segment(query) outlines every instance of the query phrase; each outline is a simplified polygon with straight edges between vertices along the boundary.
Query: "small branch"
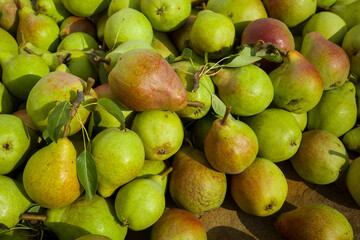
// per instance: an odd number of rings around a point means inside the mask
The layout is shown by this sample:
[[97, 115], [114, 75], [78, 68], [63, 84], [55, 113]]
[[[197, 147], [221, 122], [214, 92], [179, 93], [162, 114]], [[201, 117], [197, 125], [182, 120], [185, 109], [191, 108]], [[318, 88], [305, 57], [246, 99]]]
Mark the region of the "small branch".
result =
[[203, 107], [205, 106], [204, 103], [199, 102], [195, 101], [187, 101], [187, 106], [196, 107], [204, 108]]
[[172, 167], [169, 167], [165, 172], [161, 174], [161, 179], [164, 179], [167, 175], [171, 173], [173, 169]]
[[196, 71], [194, 75], [193, 76], [193, 83], [192, 92], [196, 92], [198, 89], [200, 85], [201, 74], [202, 70], [203, 72], [204, 66], [200, 66]]
[[58, 54], [60, 55], [57, 55], [59, 61], [59, 65], [61, 65], [64, 61], [62, 54]]
[[93, 60], [97, 62], [102, 62], [108, 65], [112, 64], [111, 63], [111, 60], [110, 59], [106, 59], [98, 56], [94, 56], [96, 57], [93, 57]]
[[321, 4], [317, 3], [317, 8], [318, 8], [325, 11], [330, 11], [331, 9], [331, 8]]
[[27, 47], [24, 47], [23, 50], [28, 53], [31, 54], [39, 56], [41, 56], [41, 55], [36, 53]]
[[81, 103], [82, 102], [84, 101], [84, 94], [83, 92], [78, 90], [77, 93], [77, 97], [74, 103], [73, 104], [70, 114], [70, 121], [65, 125], [64, 129], [63, 138], [67, 138], [67, 134], [70, 126], [70, 124], [73, 118], [74, 118]]
[[228, 106], [227, 105], [225, 114], [221, 122], [221, 125], [225, 125], [229, 115], [231, 111], [231, 106]]
[[85, 88], [84, 95], [89, 95], [93, 85], [95, 84], [95, 80], [93, 78], [89, 77], [87, 81], [86, 90]]
[[22, 220], [36, 221], [40, 221], [45, 222], [47, 220], [47, 216], [46, 215], [32, 214], [26, 214], [22, 213], [24, 214], [20, 214], [19, 219]]

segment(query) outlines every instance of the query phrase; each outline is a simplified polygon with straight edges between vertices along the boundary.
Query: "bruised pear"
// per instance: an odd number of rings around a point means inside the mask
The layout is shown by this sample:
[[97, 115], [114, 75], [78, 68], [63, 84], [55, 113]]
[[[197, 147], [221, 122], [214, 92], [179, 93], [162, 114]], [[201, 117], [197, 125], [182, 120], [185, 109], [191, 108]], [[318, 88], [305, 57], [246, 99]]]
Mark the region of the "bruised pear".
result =
[[178, 76], [167, 61], [160, 55], [150, 50], [142, 49], [135, 49], [125, 53], [119, 58], [117, 63], [109, 75], [108, 81], [111, 89], [116, 98], [127, 107], [135, 111], [158, 110], [166, 110], [177, 111], [186, 107], [187, 103], [187, 96], [186, 91]]
[[281, 214], [275, 223], [275, 227], [278, 232], [290, 240], [307, 240], [311, 239], [324, 240], [333, 240], [338, 239], [349, 240], [353, 240], [353, 229], [345, 216], [335, 209], [329, 206], [322, 204], [307, 204], [309, 205], [304, 205], [292, 211]]

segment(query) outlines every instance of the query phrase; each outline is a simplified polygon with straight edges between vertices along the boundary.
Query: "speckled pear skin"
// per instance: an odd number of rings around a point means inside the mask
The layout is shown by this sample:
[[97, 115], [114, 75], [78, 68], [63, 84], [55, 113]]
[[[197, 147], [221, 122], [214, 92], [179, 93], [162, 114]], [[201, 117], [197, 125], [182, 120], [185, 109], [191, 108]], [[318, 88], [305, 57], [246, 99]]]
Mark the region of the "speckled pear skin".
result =
[[68, 206], [77, 199], [83, 190], [77, 177], [76, 164], [77, 153], [73, 144], [68, 138], [60, 138], [57, 143], [53, 142], [49, 145], [42, 148], [32, 155], [32, 157], [28, 160], [23, 173], [23, 181], [24, 187], [27, 193], [32, 200], [44, 208], [58, 208]]
[[136, 49], [124, 53], [119, 59], [113, 70], [110, 72], [108, 80], [111, 89], [116, 98], [127, 107], [135, 111], [158, 110], [166, 110], [177, 111], [186, 107], [186, 91], [175, 71], [171, 67], [169, 63], [160, 55], [150, 50], [140, 49]]
[[309, 239], [330, 240], [340, 239], [345, 240], [353, 240], [353, 229], [345, 216], [335, 209], [329, 206], [322, 204], [307, 204], [309, 205], [304, 205], [292, 211], [281, 214], [275, 223], [275, 229], [289, 240], [305, 240]]

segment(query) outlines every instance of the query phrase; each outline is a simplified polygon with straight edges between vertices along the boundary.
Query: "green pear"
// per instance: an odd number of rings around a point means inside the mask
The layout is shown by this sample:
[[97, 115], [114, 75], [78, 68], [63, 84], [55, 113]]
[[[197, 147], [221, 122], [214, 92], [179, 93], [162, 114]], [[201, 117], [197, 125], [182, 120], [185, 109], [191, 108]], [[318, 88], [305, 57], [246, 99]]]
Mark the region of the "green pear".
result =
[[[1, 209], [0, 216], [0, 223], [5, 224], [9, 228], [14, 227], [19, 221], [19, 215], [25, 211], [31, 204], [29, 199], [25, 192], [22, 184], [6, 176], [0, 175], [0, 183], [2, 187], [0, 189], [0, 200], [1, 198], [0, 205]], [[2, 240], [2, 236], [0, 233], [0, 237]]]
[[[151, 176], [156, 175], [160, 175], [164, 173], [168, 168], [169, 163], [168, 162], [167, 160], [161, 161], [159, 161], [145, 160], [142, 168], [135, 179], [141, 179], [148, 178]], [[162, 187], [165, 194], [167, 188], [168, 182], [168, 175], [166, 175], [162, 180]]]
[[349, 167], [346, 176], [346, 184], [349, 191], [356, 203], [360, 206], [360, 189], [359, 185], [360, 177], [360, 156], [353, 161], [352, 162]]
[[5, 30], [12, 35], [15, 37], [19, 19], [18, 14], [19, 7], [26, 6], [33, 8], [33, 3], [29, 0], [13, 1], [15, 0], [1, 0], [0, 3], [0, 12], [2, 13], [0, 19], [0, 28], [1, 28]]
[[330, 8], [330, 11], [336, 14], [342, 18], [346, 23], [346, 24], [349, 29], [360, 23], [360, 17], [358, 13], [360, 9], [360, 2], [358, 1], [351, 1], [348, 3], [343, 3], [345, 4], [337, 3]]
[[81, 0], [61, 0], [61, 1], [66, 9], [72, 14], [79, 17], [90, 17], [102, 12], [104, 10], [109, 6], [111, 0], [90, 0], [86, 2], [86, 4]]
[[135, 179], [125, 185], [126, 186], [121, 187], [116, 196], [115, 203], [115, 208], [116, 214], [120, 222], [134, 231], [140, 231], [150, 227], [161, 217], [165, 209], [165, 197], [162, 186], [162, 177], [159, 175], [155, 175], [148, 178], [140, 179]]
[[293, 113], [291, 114], [294, 116], [298, 123], [301, 130], [302, 131], [304, 131], [307, 125], [307, 112], [299, 114]]
[[109, 5], [107, 13], [108, 17], [109, 17], [116, 12], [122, 9], [127, 8], [132, 8], [136, 10], [140, 11], [140, 0], [111, 0], [110, 4]]
[[162, 0], [140, 0], [140, 6], [141, 12], [143, 12], [150, 21], [154, 29], [158, 31], [165, 32], [169, 32], [177, 29], [183, 25], [189, 16], [191, 12], [191, 0], [174, 0], [170, 1]]
[[14, 170], [14, 169], [18, 167], [27, 159], [31, 140], [29, 133], [26, 127], [20, 118], [9, 114], [0, 114], [0, 149], [0, 174], [7, 174]]
[[76, 49], [86, 51], [91, 49], [98, 50], [99, 50], [99, 46], [95, 39], [93, 37], [86, 33], [82, 32], [76, 32], [68, 34], [66, 37], [65, 36], [58, 46], [57, 49], [58, 52], [64, 50], [71, 50]]
[[328, 184], [336, 181], [339, 175], [348, 165], [348, 158], [346, 150], [342, 142], [333, 134], [324, 130], [311, 130], [303, 133], [300, 147], [294, 156], [290, 160], [297, 173], [304, 179], [309, 182], [317, 184]]
[[[110, 198], [105, 199], [95, 194], [92, 200], [87, 200], [84, 195], [80, 197], [74, 202], [68, 206], [60, 208], [47, 210], [47, 219], [45, 222], [45, 226], [56, 233], [59, 240], [65, 240], [81, 238], [82, 239], [103, 239], [124, 240], [127, 233], [127, 228], [121, 226], [120, 222], [117, 219], [114, 207], [114, 201]], [[86, 238], [84, 237], [89, 234], [97, 234], [109, 238]]]
[[108, 48], [111, 50], [115, 49], [117, 46], [123, 42], [131, 40], [141, 40], [150, 44], [151, 44], [153, 37], [153, 31], [152, 26], [150, 22], [143, 13], [131, 8], [125, 8], [113, 14], [106, 22], [104, 32], [104, 39]]
[[13, 98], [8, 91], [4, 85], [0, 82], [0, 114], [8, 114], [13, 112], [15, 108], [15, 104], [13, 102]]
[[163, 57], [166, 58], [171, 55], [175, 56], [176, 58], [179, 54], [179, 52], [171, 41], [167, 34], [163, 32], [161, 32], [154, 30], [153, 33], [153, 39], [151, 44], [154, 49]]
[[193, 25], [197, 16], [194, 14], [190, 14], [190, 15], [182, 26], [176, 30], [170, 32], [169, 35], [171, 40], [178, 50], [179, 52], [183, 52], [184, 48], [190, 48], [190, 33]]
[[49, 68], [45, 61], [39, 56], [31, 54], [25, 54], [16, 56], [1, 64], [3, 70], [2, 79], [3, 83], [12, 95], [23, 101], [26, 100], [31, 90], [38, 81], [44, 76], [50, 72]]
[[331, 207], [324, 204], [306, 204], [308, 205], [303, 205], [291, 211], [283, 213], [278, 217], [275, 223], [275, 228], [280, 234], [288, 239], [317, 239], [321, 240], [336, 239], [353, 240], [353, 230], [350, 224], [344, 215], [334, 208]]
[[302, 133], [299, 124], [293, 115], [289, 112], [285, 110], [273, 108], [269, 108], [254, 116], [248, 117], [243, 119], [245, 123], [249, 125], [255, 133], [258, 139], [259, 147], [258, 157], [266, 158], [274, 162], [278, 162], [286, 160], [293, 156], [298, 151], [302, 137]]
[[342, 137], [342, 141], [346, 149], [358, 152], [360, 153], [360, 127], [356, 127], [345, 133], [346, 134]]
[[96, 135], [91, 142], [91, 151], [94, 157], [98, 173], [98, 191], [101, 196], [108, 197], [112, 195], [117, 188], [127, 183], [136, 177], [142, 168], [144, 164], [145, 157], [144, 146], [139, 136], [135, 132], [128, 129], [108, 128]]
[[54, 19], [58, 24], [62, 22], [63, 20], [71, 15], [66, 9], [62, 3], [61, 0], [37, 0], [36, 3], [36, 10], [40, 13], [44, 14]]
[[193, 50], [197, 53], [202, 56], [207, 52], [210, 59], [219, 59], [224, 57], [231, 53], [235, 38], [235, 28], [233, 22], [225, 16], [219, 13], [216, 13], [210, 10], [202, 10], [198, 15], [192, 27], [190, 34], [190, 40]]
[[32, 237], [34, 236], [33, 233], [27, 230], [21, 229], [14, 229], [16, 230], [11, 230], [7, 232], [3, 233], [0, 233], [0, 240], [30, 240], [34, 239]]
[[133, 49], [121, 55], [115, 66], [109, 75], [109, 84], [112, 91], [116, 98], [128, 108], [136, 111], [157, 110], [166, 110], [177, 111], [185, 108], [187, 104], [186, 97], [186, 90], [178, 76], [167, 61], [159, 54], [147, 49]]
[[[82, 188], [77, 176], [76, 163], [77, 154], [74, 146], [68, 138], [60, 138], [57, 142], [53, 142], [34, 153], [26, 164], [23, 173], [23, 181], [24, 187], [27, 193], [32, 200], [44, 208], [61, 208], [69, 205], [79, 197], [82, 191]], [[34, 174], [35, 172], [42, 174]]]
[[355, 81], [354, 84], [355, 85], [356, 97], [357, 113], [357, 118], [360, 119], [360, 81], [358, 82]]
[[151, 110], [137, 113], [132, 123], [131, 130], [137, 133], [141, 139], [144, 145], [145, 151], [145, 158], [148, 160], [164, 160], [169, 158], [177, 152], [180, 148], [183, 142], [184, 136], [184, 131], [182, 123], [178, 115], [174, 112], [166, 110]]
[[232, 175], [230, 187], [232, 197], [241, 210], [249, 214], [257, 216], [268, 216], [273, 214], [279, 210], [284, 204], [288, 191], [288, 187], [286, 179], [282, 171], [276, 164], [269, 160], [257, 157], [253, 163], [242, 172], [240, 174]]
[[348, 30], [348, 28], [344, 20], [340, 17], [332, 12], [328, 12], [324, 11], [313, 15], [306, 23], [303, 29], [303, 37], [308, 33], [316, 31], [321, 33], [324, 37], [326, 39], [338, 45], [340, 45], [345, 35]]
[[350, 68], [350, 63], [349, 58], [346, 53], [341, 47], [334, 43], [326, 39], [321, 33], [317, 32], [310, 32], [304, 36], [301, 49], [301, 53], [308, 61], [314, 65], [319, 72], [323, 80], [324, 90], [327, 90], [341, 86], [347, 79], [349, 74]]
[[250, 0], [252, 1], [244, 0], [209, 0], [207, 4], [207, 9], [211, 10], [215, 12], [220, 13], [228, 17], [232, 21], [235, 26], [236, 30], [236, 36], [240, 37], [245, 27], [251, 22], [258, 19], [263, 18], [267, 18], [267, 13], [263, 4], [261, 0]]
[[[76, 91], [85, 91], [85, 82], [81, 79], [70, 73], [56, 71], [48, 74], [41, 78], [30, 91], [26, 104], [26, 109], [31, 119], [37, 128], [42, 132], [47, 128], [48, 117], [54, 108], [62, 101], [68, 101], [72, 102], [76, 100]], [[70, 136], [81, 130], [82, 126], [86, 121], [93, 107], [89, 106], [87, 107], [80, 107], [77, 112], [77, 116], [71, 122], [68, 135]], [[90, 95], [85, 94], [85, 101], [80, 104], [83, 106], [92, 103], [96, 101], [96, 93], [91, 89], [90, 91]], [[77, 117], [82, 120], [82, 124], [76, 119]]]
[[206, 135], [211, 128], [213, 124], [214, 121], [220, 117], [216, 115], [211, 112], [210, 112], [203, 117], [197, 120], [196, 120], [191, 129], [192, 135], [192, 139], [195, 147], [200, 150], [204, 152], [204, 140]]
[[111, 240], [111, 239], [107, 237], [102, 235], [92, 234], [88, 234], [76, 239], [77, 240]]
[[68, 35], [75, 32], [83, 32], [88, 34], [95, 39], [97, 38], [97, 33], [95, 24], [87, 18], [74, 16], [70, 16], [65, 19], [62, 22], [60, 26], [60, 38], [63, 39]]
[[99, 17], [96, 23], [96, 33], [99, 40], [103, 41], [104, 37], [105, 26], [108, 19], [108, 15], [106, 11], [104, 11]]
[[207, 236], [205, 228], [203, 224], [196, 216], [189, 212], [183, 209], [173, 208], [169, 208], [171, 209], [166, 209], [160, 219], [155, 223], [151, 229], [150, 240], [181, 240], [185, 239], [190, 240], [206, 240]]
[[325, 130], [333, 134], [338, 137], [344, 134], [354, 127], [357, 117], [357, 110], [355, 92], [355, 87], [353, 83], [347, 80], [341, 87], [327, 91], [325, 91], [320, 101], [317, 106], [308, 112], [308, 129], [311, 130], [315, 129], [320, 130]]
[[208, 113], [211, 108], [211, 104], [212, 94], [215, 94], [215, 88], [210, 76], [202, 76], [199, 80], [199, 87], [194, 89], [194, 75], [199, 67], [197, 64], [193, 64], [189, 61], [184, 60], [172, 63], [171, 65], [179, 77], [183, 85], [187, 92], [187, 102], [195, 102], [202, 103], [202, 106], [187, 106], [183, 109], [176, 111], [177, 115], [181, 118], [196, 119], [200, 119]]
[[180, 207], [194, 214], [198, 214], [219, 207], [224, 201], [227, 188], [227, 182], [225, 173], [219, 172], [212, 168], [205, 156], [204, 153], [188, 145], [184, 145], [174, 156], [172, 165], [173, 170], [170, 176], [169, 185], [169, 190], [172, 200]]
[[317, 3], [322, 5], [325, 6], [329, 7], [338, 1], [336, 0], [317, 0]]
[[0, 50], [8, 52], [14, 55], [18, 55], [18, 45], [16, 41], [12, 35], [2, 28], [0, 28]]
[[277, 19], [285, 23], [288, 27], [292, 27], [296, 26], [307, 19], [316, 12], [317, 2], [313, 0], [296, 0], [292, 1], [282, 0], [264, 0], [263, 3], [268, 13], [269, 17]]
[[238, 120], [227, 118], [232, 108], [228, 107], [223, 118], [215, 120], [211, 128], [206, 135], [204, 141], [204, 151], [207, 159], [213, 168], [221, 172], [228, 174], [236, 174], [240, 173], [250, 166], [255, 159], [259, 149], [258, 141], [254, 131], [246, 124]]
[[36, 15], [34, 10], [26, 6], [19, 10], [19, 22], [17, 30], [17, 41], [19, 44], [24, 41], [32, 43], [36, 47], [40, 48], [54, 52], [56, 48], [59, 43], [59, 28], [56, 22], [52, 18], [40, 13]]
[[350, 29], [346, 34], [344, 38], [342, 43], [342, 47], [345, 51], [349, 57], [350, 61], [350, 72], [358, 77], [360, 77], [360, 39], [360, 24], [359, 24]]
[[217, 88], [219, 97], [227, 106], [231, 106], [231, 113], [240, 116], [251, 116], [260, 113], [268, 107], [272, 101], [274, 96], [274, 88], [271, 80], [264, 70], [254, 65], [250, 64], [245, 66], [234, 68], [223, 68], [214, 76], [212, 78]]

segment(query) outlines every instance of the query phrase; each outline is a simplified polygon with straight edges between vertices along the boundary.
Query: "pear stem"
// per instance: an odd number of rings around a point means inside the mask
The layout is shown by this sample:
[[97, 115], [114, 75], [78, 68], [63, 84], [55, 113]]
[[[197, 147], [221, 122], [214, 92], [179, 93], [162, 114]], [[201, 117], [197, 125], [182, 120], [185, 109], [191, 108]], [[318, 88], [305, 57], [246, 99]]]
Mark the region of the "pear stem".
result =
[[187, 106], [196, 107], [204, 108], [203, 107], [205, 106], [204, 103], [199, 102], [195, 101], [187, 101]]
[[165, 172], [161, 174], [161, 179], [163, 180], [166, 176], [172, 172], [173, 168], [171, 167], [169, 167]]
[[24, 5], [23, 4], [21, 1], [22, 0], [15, 0], [15, 3], [18, 9], [22, 9]]
[[63, 138], [67, 138], [68, 131], [70, 126], [70, 124], [73, 118], [74, 118], [81, 103], [82, 102], [84, 101], [84, 92], [78, 90], [76, 99], [73, 104], [72, 107], [70, 114], [70, 121], [65, 125], [64, 129]]
[[225, 125], [229, 115], [230, 115], [231, 110], [231, 106], [228, 106], [227, 105], [225, 114], [221, 122], [221, 125]]
[[110, 65], [111, 61], [110, 59], [106, 59], [98, 56], [96, 56], [92, 59], [97, 62], [102, 62], [108, 65]]
[[20, 214], [19, 219], [22, 220], [39, 221], [45, 222], [47, 220], [47, 216], [46, 215], [32, 214], [28, 214], [22, 213], [24, 214]]
[[36, 53], [27, 47], [26, 48], [25, 46], [23, 50], [28, 53], [31, 54], [39, 56], [41, 56], [41, 55]]
[[205, 66], [200, 66], [196, 71], [194, 75], [193, 76], [193, 83], [192, 92], [196, 92], [198, 89], [200, 85], [201, 73], [202, 73]]
[[331, 9], [331, 8], [321, 4], [317, 3], [317, 8], [321, 9], [319, 10], [330, 11]]
[[95, 84], [95, 80], [93, 78], [89, 77], [87, 81], [87, 83], [86, 88], [84, 92], [85, 95], [89, 95], [93, 85]]

